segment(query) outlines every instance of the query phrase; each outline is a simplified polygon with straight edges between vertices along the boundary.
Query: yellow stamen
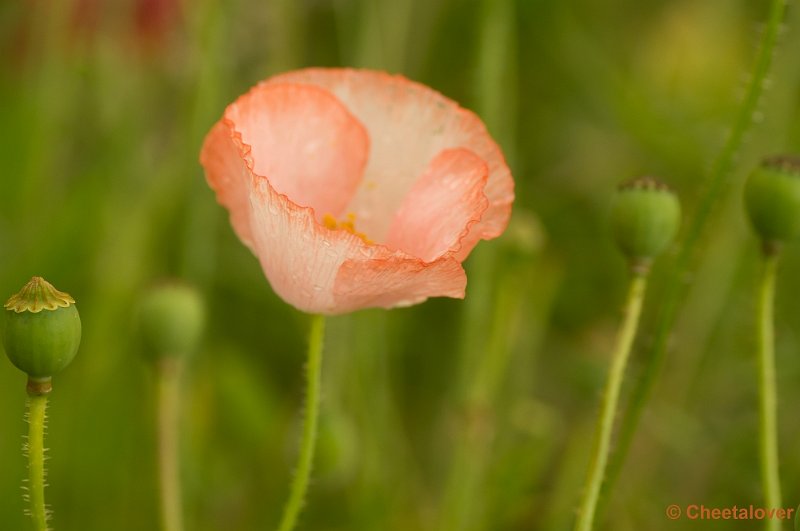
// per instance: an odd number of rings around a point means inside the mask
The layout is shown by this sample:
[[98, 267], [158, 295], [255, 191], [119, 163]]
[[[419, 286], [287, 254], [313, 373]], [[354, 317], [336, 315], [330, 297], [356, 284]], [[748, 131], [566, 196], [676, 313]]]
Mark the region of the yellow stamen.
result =
[[350, 213], [346, 214], [345, 219], [340, 221], [330, 214], [325, 213], [322, 220], [325, 227], [332, 230], [343, 230], [352, 234], [362, 239], [366, 244], [373, 244], [374, 242], [369, 239], [364, 233], [358, 232], [355, 228], [355, 223], [356, 217], [354, 213]]

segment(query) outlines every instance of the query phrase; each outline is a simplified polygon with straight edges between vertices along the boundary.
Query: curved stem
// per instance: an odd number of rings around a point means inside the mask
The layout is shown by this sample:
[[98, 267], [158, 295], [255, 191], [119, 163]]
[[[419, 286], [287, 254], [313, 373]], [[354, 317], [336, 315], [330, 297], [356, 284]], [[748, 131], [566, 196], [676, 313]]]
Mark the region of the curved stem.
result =
[[629, 407], [622, 420], [619, 441], [609, 468], [609, 479], [604, 489], [611, 489], [619, 475], [641, 419], [644, 409], [664, 362], [669, 337], [689, 285], [687, 280], [691, 275], [695, 250], [711, 215], [714, 206], [720, 201], [726, 190], [727, 178], [737, 154], [751, 125], [764, 89], [765, 82], [769, 74], [788, 0], [772, 0], [767, 25], [761, 42], [751, 78], [729, 134], [722, 149], [714, 161], [696, 211], [690, 220], [676, 259], [664, 290], [665, 298], [660, 310], [655, 332], [655, 339], [645, 358], [645, 368], [632, 393]]
[[179, 445], [180, 376], [180, 361], [172, 359], [164, 359], [156, 366], [157, 391], [158, 445], [159, 475], [161, 499], [161, 522], [163, 531], [179, 531], [183, 529], [179, 456]]
[[29, 430], [27, 443], [28, 465], [29, 476], [28, 481], [28, 493], [30, 504], [30, 512], [35, 531], [47, 531], [47, 520], [48, 516], [44, 496], [44, 479], [45, 475], [44, 458], [44, 435], [46, 419], [47, 395], [29, 394], [28, 403], [28, 414]]
[[299, 514], [304, 503], [312, 468], [317, 432], [317, 427], [319, 412], [322, 354], [324, 337], [325, 317], [320, 315], [314, 315], [312, 320], [309, 338], [309, 344], [306, 371], [307, 382], [306, 393], [306, 406], [300, 451], [296, 468], [290, 491], [290, 496], [285, 506], [279, 527], [279, 531], [291, 531], [295, 526]]
[[[777, 254], [765, 254], [763, 271], [759, 288], [758, 307], [757, 311], [758, 345], [759, 407], [760, 412], [759, 433], [760, 463], [765, 505], [767, 509], [782, 507], [778, 465], [777, 418], [777, 398], [775, 374], [773, 312]], [[778, 531], [781, 527], [779, 519], [766, 519], [765, 528], [769, 531]]]
[[614, 419], [616, 412], [620, 390], [627, 362], [636, 332], [646, 287], [646, 276], [636, 274], [631, 280], [624, 312], [624, 319], [617, 337], [608, 378], [604, 392], [595, 437], [593, 454], [590, 463], [583, 495], [575, 528], [576, 531], [591, 531], [593, 524], [597, 503], [607, 464]]

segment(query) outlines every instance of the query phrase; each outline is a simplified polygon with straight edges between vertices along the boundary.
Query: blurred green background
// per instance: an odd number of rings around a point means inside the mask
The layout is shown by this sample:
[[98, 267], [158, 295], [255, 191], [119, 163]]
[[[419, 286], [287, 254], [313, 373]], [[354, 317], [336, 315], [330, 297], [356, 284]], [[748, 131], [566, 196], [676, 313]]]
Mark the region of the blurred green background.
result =
[[[188, 373], [183, 430], [183, 469], [187, 530], [268, 530], [276, 524], [293, 468], [303, 396], [302, 368], [308, 319], [273, 295], [254, 256], [236, 239], [197, 162], [201, 140], [227, 104], [259, 80], [281, 71], [311, 65], [378, 67], [427, 84], [479, 113], [506, 153], [518, 187], [512, 226], [500, 240], [481, 244], [466, 263], [471, 276], [466, 301], [434, 300], [410, 309], [361, 312], [328, 320], [318, 464], [300, 529], [331, 531], [563, 530], [571, 527], [588, 460], [590, 440], [626, 281], [625, 265], [607, 236], [606, 209], [617, 182], [641, 173], [658, 174], [679, 192], [689, 217], [737, 110], [767, 14], [767, 3], [753, 0], [382, 0], [114, 0], [6, 0], [0, 4], [0, 293], [4, 299], [37, 274], [76, 297], [85, 334], [76, 362], [54, 382], [47, 441], [52, 525], [57, 530], [156, 530], [158, 518], [154, 457], [153, 381], [131, 323], [141, 291], [158, 278], [178, 276], [199, 286], [211, 313], [205, 339]], [[670, 352], [629, 457], [608, 504], [602, 530], [755, 529], [758, 523], [669, 521], [663, 513], [668, 504], [743, 505], [761, 503], [756, 440], [757, 421], [753, 317], [758, 248], [744, 221], [739, 196], [743, 177], [763, 154], [799, 150], [800, 13], [790, 11], [764, 100], [700, 246], [690, 292], [672, 335]], [[785, 506], [800, 503], [800, 455], [794, 449], [800, 433], [794, 404], [800, 403], [800, 277], [800, 248], [787, 247], [778, 283], [777, 319], [781, 460]], [[27, 530], [22, 497], [25, 378], [3, 356], [0, 372], [0, 530]], [[640, 375], [671, 256], [657, 263], [623, 397]]]

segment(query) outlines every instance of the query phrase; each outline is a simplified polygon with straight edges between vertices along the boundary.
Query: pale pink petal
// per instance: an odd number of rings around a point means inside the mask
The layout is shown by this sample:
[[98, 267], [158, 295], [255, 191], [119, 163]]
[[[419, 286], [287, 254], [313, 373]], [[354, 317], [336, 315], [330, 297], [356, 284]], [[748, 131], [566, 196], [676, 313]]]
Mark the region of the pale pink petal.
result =
[[420, 260], [401, 256], [394, 256], [384, 259], [362, 260], [354, 259], [344, 262], [339, 270], [334, 287], [334, 294], [338, 313], [369, 307], [380, 307], [387, 308], [408, 306], [422, 302], [430, 297], [445, 296], [455, 298], [464, 298], [467, 277], [459, 261], [449, 257], [442, 258], [433, 262], [424, 262]]
[[484, 192], [489, 201], [489, 206], [480, 222], [473, 225], [463, 243], [463, 250], [457, 254], [462, 260], [479, 239], [490, 239], [500, 235], [507, 225], [514, 196], [514, 184], [502, 154], [478, 117], [432, 89], [404, 78], [380, 72], [360, 70], [311, 68], [283, 74], [268, 80], [266, 84], [292, 82], [315, 85], [329, 90], [344, 103], [352, 114], [365, 125], [370, 134], [371, 152], [362, 184], [347, 210], [356, 213], [359, 229], [374, 240], [383, 241], [389, 233], [392, 217], [385, 214], [397, 211], [406, 195], [437, 154], [446, 149], [467, 148], [487, 163], [489, 178]]
[[361, 180], [369, 149], [369, 139], [364, 128], [332, 94], [316, 86], [288, 84], [258, 85], [226, 109], [225, 118], [234, 124], [244, 143], [251, 146], [255, 174], [266, 176], [276, 191], [289, 197], [297, 205], [313, 207], [319, 220], [326, 214], [337, 217], [343, 214]]
[[251, 177], [244, 167], [244, 163], [238, 150], [232, 141], [230, 127], [222, 121], [216, 123], [205, 139], [200, 156], [200, 161], [205, 170], [207, 180], [210, 186], [216, 193], [218, 202], [227, 208], [230, 214], [230, 221], [237, 235], [250, 249], [254, 251], [249, 220], [249, 181]]
[[432, 161], [429, 167], [408, 193], [396, 214], [389, 231], [386, 242], [389, 247], [400, 249], [427, 262], [431, 262], [445, 254], [462, 250], [462, 240], [468, 233], [471, 226], [478, 222], [488, 206], [488, 201], [484, 193], [488, 170], [482, 159], [466, 149], [450, 149], [442, 152]]
[[256, 178], [250, 195], [251, 217], [256, 253], [267, 278], [277, 294], [298, 309], [311, 313], [338, 314], [368, 307], [390, 307], [414, 304], [432, 296], [446, 296], [463, 298], [466, 276], [459, 262], [449, 257], [428, 263], [381, 245], [369, 244], [347, 231], [327, 229], [315, 221], [312, 210], [296, 206], [284, 196], [275, 192], [265, 180]]
[[256, 179], [250, 195], [250, 209], [256, 254], [269, 281], [276, 293], [295, 307], [306, 312], [328, 314], [341, 312], [333, 297], [334, 282], [339, 269], [348, 258], [359, 254], [359, 248], [367, 245], [359, 238], [345, 230], [332, 231], [322, 226], [316, 221], [312, 209], [299, 207], [271, 188], [267, 181]]
[[[250, 147], [242, 142], [239, 134], [228, 121], [221, 121], [212, 129], [202, 158], [211, 183], [221, 182], [222, 176], [211, 177], [223, 168], [237, 185], [221, 189], [220, 202], [237, 206], [231, 218], [237, 220], [246, 231], [250, 247], [258, 258], [264, 272], [276, 293], [295, 308], [311, 313], [336, 314], [372, 306], [389, 307], [408, 304], [433, 296], [463, 297], [466, 277], [458, 261], [449, 258], [427, 263], [381, 245], [368, 244], [359, 237], [345, 230], [330, 230], [317, 222], [312, 209], [298, 206], [271, 187], [267, 179], [254, 173]], [[232, 197], [237, 201], [222, 202]], [[240, 193], [247, 197], [242, 203]]]

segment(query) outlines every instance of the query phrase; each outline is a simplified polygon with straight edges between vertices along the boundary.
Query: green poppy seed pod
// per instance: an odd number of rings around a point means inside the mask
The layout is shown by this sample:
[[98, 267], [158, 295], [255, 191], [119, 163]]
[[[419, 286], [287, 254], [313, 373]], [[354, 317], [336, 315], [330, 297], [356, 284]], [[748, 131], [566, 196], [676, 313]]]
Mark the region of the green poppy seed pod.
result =
[[[39, 382], [43, 384], [37, 391], [43, 393], [49, 391], [50, 378], [68, 366], [76, 355], [81, 337], [81, 321], [73, 298], [68, 294], [59, 291], [41, 277], [33, 277], [17, 294], [8, 299], [4, 306], [3, 333], [3, 346], [11, 362], [29, 376], [29, 382]], [[29, 383], [29, 391], [33, 389]]]
[[194, 288], [183, 283], [171, 282], [154, 286], [145, 293], [139, 306], [138, 317], [139, 330], [148, 356], [155, 360], [188, 356], [194, 351], [201, 335], [205, 319], [205, 309], [202, 298]]
[[766, 249], [773, 249], [781, 243], [800, 237], [800, 157], [783, 155], [764, 159], [760, 165], [750, 175], [745, 186], [744, 194], [745, 206], [752, 225], [762, 240]]
[[646, 274], [654, 258], [664, 250], [674, 238], [680, 223], [681, 212], [679, 200], [672, 190], [653, 177], [640, 177], [622, 184], [619, 188], [612, 206], [612, 228], [617, 244], [628, 259], [634, 272], [638, 274]]

